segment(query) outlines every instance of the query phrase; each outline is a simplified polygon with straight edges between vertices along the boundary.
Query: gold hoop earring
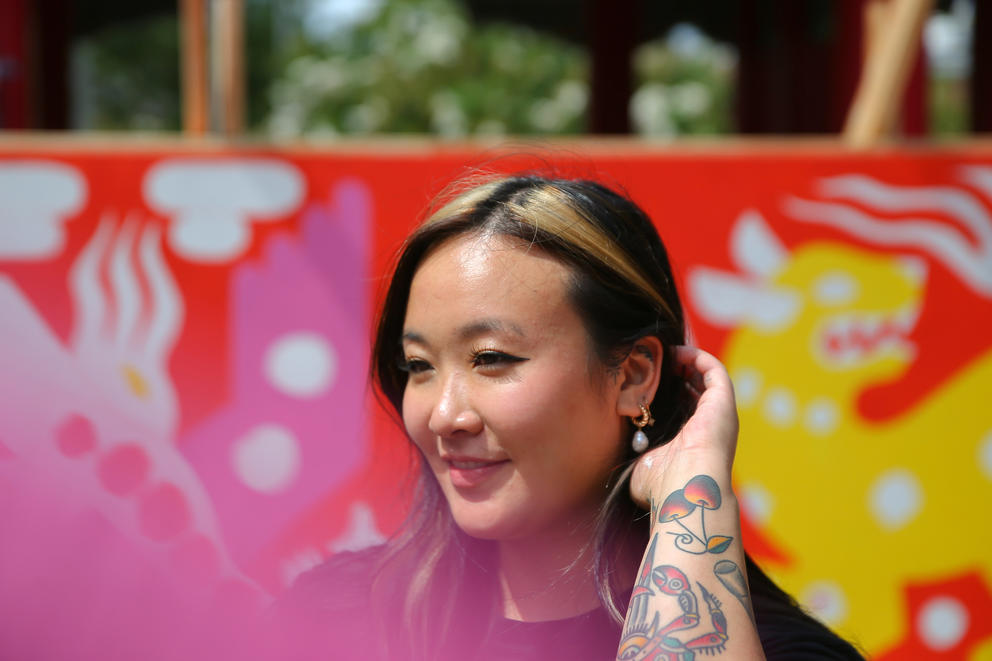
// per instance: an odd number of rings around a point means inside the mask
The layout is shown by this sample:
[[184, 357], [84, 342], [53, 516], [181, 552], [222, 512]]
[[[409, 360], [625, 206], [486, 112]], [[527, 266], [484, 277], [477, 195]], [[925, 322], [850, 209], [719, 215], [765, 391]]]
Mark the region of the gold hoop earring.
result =
[[647, 448], [649, 444], [649, 440], [642, 428], [652, 425], [656, 422], [651, 415], [649, 407], [642, 402], [639, 406], [642, 415], [638, 418], [632, 418], [632, 422], [637, 429], [632, 438], [632, 447], [635, 452], [639, 454], [644, 452]]

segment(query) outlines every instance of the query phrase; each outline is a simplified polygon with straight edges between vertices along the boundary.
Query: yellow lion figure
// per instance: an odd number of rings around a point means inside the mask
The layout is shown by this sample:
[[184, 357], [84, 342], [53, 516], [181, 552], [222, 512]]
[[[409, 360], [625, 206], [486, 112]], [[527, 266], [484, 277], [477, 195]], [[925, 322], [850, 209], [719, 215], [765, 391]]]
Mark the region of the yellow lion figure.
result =
[[770, 572], [818, 616], [874, 653], [887, 649], [903, 639], [911, 626], [903, 605], [903, 585], [977, 570], [992, 586], [992, 507], [992, 351], [986, 352], [906, 412], [879, 424], [858, 416], [857, 396], [870, 386], [894, 380], [907, 371], [918, 349], [908, 340], [925, 297], [926, 269], [922, 260], [871, 251], [840, 242], [810, 242], [789, 254], [755, 211], [742, 213], [731, 235], [731, 250], [742, 275], [702, 267], [689, 272], [689, 298], [704, 321], [732, 328], [722, 356], [734, 380], [741, 420], [741, 439], [735, 469], [736, 487], [748, 517], [792, 559], [783, 566], [769, 565]]

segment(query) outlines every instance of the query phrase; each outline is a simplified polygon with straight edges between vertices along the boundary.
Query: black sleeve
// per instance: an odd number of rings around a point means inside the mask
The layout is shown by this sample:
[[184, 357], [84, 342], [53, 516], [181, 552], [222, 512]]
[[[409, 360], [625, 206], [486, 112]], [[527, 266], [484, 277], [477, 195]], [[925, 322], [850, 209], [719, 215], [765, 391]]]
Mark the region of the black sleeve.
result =
[[785, 660], [859, 661], [864, 659], [863, 655], [853, 646], [803, 610], [793, 598], [778, 587], [750, 558], [746, 557], [748, 577], [759, 637], [767, 659], [771, 661]]
[[264, 625], [268, 630], [266, 651], [268, 658], [292, 661], [347, 660], [362, 650], [376, 647], [369, 600], [370, 588], [378, 556], [378, 548], [367, 551], [337, 554], [321, 565], [301, 575], [294, 583], [270, 608]]

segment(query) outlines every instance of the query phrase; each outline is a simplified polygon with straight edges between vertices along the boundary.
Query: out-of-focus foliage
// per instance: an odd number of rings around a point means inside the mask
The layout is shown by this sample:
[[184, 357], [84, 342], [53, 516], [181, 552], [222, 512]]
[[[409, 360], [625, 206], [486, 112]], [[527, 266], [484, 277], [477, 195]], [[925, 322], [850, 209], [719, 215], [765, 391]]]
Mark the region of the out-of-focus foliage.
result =
[[930, 76], [928, 99], [931, 134], [938, 136], [960, 135], [969, 132], [969, 79], [971, 71], [970, 56], [974, 17], [974, 3], [969, 0], [954, 0], [947, 12], [935, 12], [925, 26], [923, 42]]
[[[317, 30], [311, 25], [317, 0], [246, 0], [247, 121], [251, 132], [283, 137], [412, 132], [454, 137], [477, 135], [574, 134], [584, 132], [589, 101], [589, 57], [582, 47], [520, 25], [504, 23], [475, 24], [459, 0], [369, 0], [365, 16], [332, 29]], [[73, 125], [78, 128], [112, 130], [179, 130], [181, 123], [178, 18], [175, 13], [126, 22], [86, 36], [75, 44], [73, 55]], [[631, 100], [632, 129], [644, 136], [730, 132], [735, 55], [727, 46], [715, 43], [690, 26], [681, 25], [665, 37], [640, 46], [634, 58], [636, 91]]]
[[179, 128], [181, 120], [178, 31], [176, 16], [162, 15], [133, 20], [106, 28], [74, 43], [70, 61], [73, 103], [71, 123], [74, 128], [97, 130], [174, 130]]
[[499, 24], [474, 25], [463, 6], [454, 0], [393, 0], [383, 3], [369, 20], [320, 41], [300, 29], [283, 74], [271, 84], [271, 114], [266, 123], [267, 130], [278, 137], [306, 134], [365, 134], [379, 132], [427, 132], [450, 137], [478, 134], [555, 134], [583, 132], [588, 101], [588, 58], [581, 48], [517, 25]]
[[[572, 134], [584, 132], [589, 102], [589, 57], [582, 47], [516, 24], [475, 24], [460, 0], [245, 0], [246, 31], [247, 121], [250, 132], [278, 137], [414, 132], [448, 136], [519, 134]], [[72, 126], [83, 129], [128, 130], [178, 130], [181, 122], [178, 19], [175, 13], [124, 22], [76, 40], [72, 56]], [[633, 132], [647, 136], [728, 133], [734, 131], [732, 105], [737, 57], [731, 46], [713, 41], [690, 25], [680, 24], [665, 35], [640, 46], [634, 56], [635, 88], [630, 105]], [[929, 99], [931, 131], [937, 135], [967, 131], [968, 40], [974, 13], [973, 0], [953, 0], [950, 12], [934, 12], [925, 33], [931, 77]], [[334, 5], [362, 7], [358, 20], [343, 20], [335, 29], [314, 30], [314, 9]]]
[[[150, 16], [118, 23], [79, 39], [74, 43], [70, 61], [72, 85], [72, 128], [94, 130], [177, 130], [181, 128], [181, 99], [179, 42], [180, 38], [178, 17], [176, 13]], [[274, 0], [245, 0], [245, 16], [247, 121], [250, 126], [262, 125], [270, 110], [266, 93], [271, 82], [279, 73], [280, 56], [275, 43], [279, 26], [278, 17], [280, 5]]]
[[693, 26], [679, 23], [663, 38], [647, 42], [637, 49], [634, 60], [636, 83], [630, 106], [633, 130], [640, 135], [657, 136], [728, 133], [732, 131], [732, 104], [737, 54], [729, 46], [712, 40]]

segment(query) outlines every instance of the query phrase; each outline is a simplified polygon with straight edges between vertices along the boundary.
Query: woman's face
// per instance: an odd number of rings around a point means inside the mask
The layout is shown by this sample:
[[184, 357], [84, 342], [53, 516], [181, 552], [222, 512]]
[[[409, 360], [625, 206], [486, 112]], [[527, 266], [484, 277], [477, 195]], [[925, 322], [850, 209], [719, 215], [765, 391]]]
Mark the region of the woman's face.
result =
[[403, 416], [407, 432], [426, 457], [448, 501], [456, 523], [468, 534], [479, 538], [507, 540], [572, 529], [591, 518], [606, 495], [605, 480], [621, 455], [623, 422], [617, 411], [618, 386], [593, 355], [585, 328], [567, 296], [568, 270], [551, 256], [512, 239], [471, 235], [452, 239], [432, 251], [414, 274], [404, 326], [403, 345], [409, 376], [403, 399]]

